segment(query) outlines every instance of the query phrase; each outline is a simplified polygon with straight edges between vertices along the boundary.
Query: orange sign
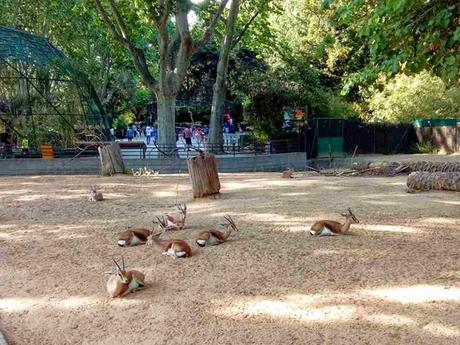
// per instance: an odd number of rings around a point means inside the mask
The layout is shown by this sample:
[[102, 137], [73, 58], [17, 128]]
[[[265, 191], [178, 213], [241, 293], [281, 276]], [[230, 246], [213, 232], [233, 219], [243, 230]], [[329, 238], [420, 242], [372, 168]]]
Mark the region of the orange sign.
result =
[[296, 120], [300, 120], [304, 119], [305, 114], [305, 110], [301, 108], [296, 108], [294, 111], [294, 115]]

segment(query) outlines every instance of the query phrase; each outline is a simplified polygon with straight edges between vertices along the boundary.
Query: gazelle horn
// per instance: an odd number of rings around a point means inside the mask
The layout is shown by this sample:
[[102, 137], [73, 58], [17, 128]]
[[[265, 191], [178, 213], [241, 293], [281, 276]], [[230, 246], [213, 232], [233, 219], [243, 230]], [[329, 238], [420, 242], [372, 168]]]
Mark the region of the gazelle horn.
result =
[[166, 227], [166, 221], [164, 216], [161, 218], [157, 216], [158, 217], [156, 217], [163, 231], [165, 231]]
[[120, 272], [124, 271], [120, 268], [120, 267], [116, 260], [114, 260], [116, 259], [112, 257], [112, 259], [115, 264]]
[[238, 229], [235, 223], [231, 217], [230, 215], [227, 215], [223, 217], [230, 223], [228, 224], [230, 224], [234, 226], [235, 228], [235, 229], [239, 230]]

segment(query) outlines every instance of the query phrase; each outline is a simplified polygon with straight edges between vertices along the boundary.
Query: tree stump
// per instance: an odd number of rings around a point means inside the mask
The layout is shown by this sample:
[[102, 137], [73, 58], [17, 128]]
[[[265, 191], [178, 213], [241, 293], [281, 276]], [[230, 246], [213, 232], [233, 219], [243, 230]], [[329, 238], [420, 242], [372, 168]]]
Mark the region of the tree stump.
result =
[[433, 173], [425, 172], [412, 172], [408, 177], [407, 181], [408, 193], [412, 193], [420, 191], [427, 191], [432, 189], [437, 190], [460, 191], [460, 173], [452, 172], [437, 172]]
[[121, 151], [119, 144], [116, 142], [109, 145], [99, 146], [98, 150], [101, 163], [101, 175], [108, 176], [118, 173], [125, 173], [125, 167]]
[[187, 159], [187, 164], [191, 181], [194, 198], [201, 198], [219, 193], [221, 187], [218, 174], [217, 163], [215, 156], [212, 154], [205, 154], [201, 152], [199, 155], [192, 158]]

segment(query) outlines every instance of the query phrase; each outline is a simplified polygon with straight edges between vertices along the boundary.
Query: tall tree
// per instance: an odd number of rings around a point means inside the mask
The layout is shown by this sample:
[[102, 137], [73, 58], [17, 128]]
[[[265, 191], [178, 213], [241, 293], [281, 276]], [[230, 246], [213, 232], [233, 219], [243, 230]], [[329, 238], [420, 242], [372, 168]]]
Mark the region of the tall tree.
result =
[[213, 94], [210, 125], [209, 142], [212, 146], [221, 147], [223, 142], [222, 131], [225, 99], [226, 93], [226, 81], [228, 69], [230, 53], [233, 45], [233, 40], [236, 22], [239, 10], [240, 0], [232, 0], [229, 14], [227, 20], [225, 34], [222, 39], [219, 61], [217, 67], [216, 81], [213, 87]]
[[[95, 5], [105, 24], [117, 42], [127, 49], [130, 55], [134, 65], [141, 77], [142, 82], [156, 94], [159, 126], [159, 136], [158, 141], [160, 146], [175, 146], [176, 141], [175, 130], [175, 114], [176, 98], [190, 64], [192, 55], [212, 38], [215, 29], [229, 0], [221, 0], [211, 16], [200, 38], [196, 39], [192, 38], [189, 26], [188, 15], [191, 10], [192, 5], [189, 0], [161, 0], [155, 1], [143, 0], [136, 3], [119, 1], [117, 5], [114, 0], [107, 0], [108, 9], [102, 0], [94, 0]], [[144, 46], [137, 45], [134, 37], [135, 25], [146, 20], [152, 23], [156, 31], [157, 45], [151, 44]], [[148, 58], [153, 50], [159, 62], [156, 77], [150, 66]], [[122, 11], [133, 7], [137, 12], [126, 19]], [[211, 8], [215, 1], [205, 1], [203, 8]], [[174, 21], [170, 20], [174, 16]]]

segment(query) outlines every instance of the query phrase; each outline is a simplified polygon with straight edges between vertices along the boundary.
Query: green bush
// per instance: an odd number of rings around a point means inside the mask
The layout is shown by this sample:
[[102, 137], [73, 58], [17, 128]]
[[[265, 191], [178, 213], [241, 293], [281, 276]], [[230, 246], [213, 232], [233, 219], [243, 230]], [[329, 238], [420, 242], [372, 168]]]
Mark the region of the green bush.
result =
[[425, 141], [427, 142], [420, 143], [416, 143], [411, 146], [411, 152], [414, 153], [419, 153], [423, 154], [432, 153], [437, 153], [437, 151], [436, 149], [430, 141]]
[[371, 113], [370, 120], [376, 122], [384, 122], [395, 123], [402, 122], [406, 123], [416, 119], [455, 118], [459, 116], [460, 112], [460, 87], [454, 87], [448, 88], [442, 79], [433, 75], [426, 71], [423, 71], [415, 75], [409, 76], [401, 73], [397, 75], [389, 81], [381, 80], [382, 91], [375, 91], [369, 100], [369, 106]]

